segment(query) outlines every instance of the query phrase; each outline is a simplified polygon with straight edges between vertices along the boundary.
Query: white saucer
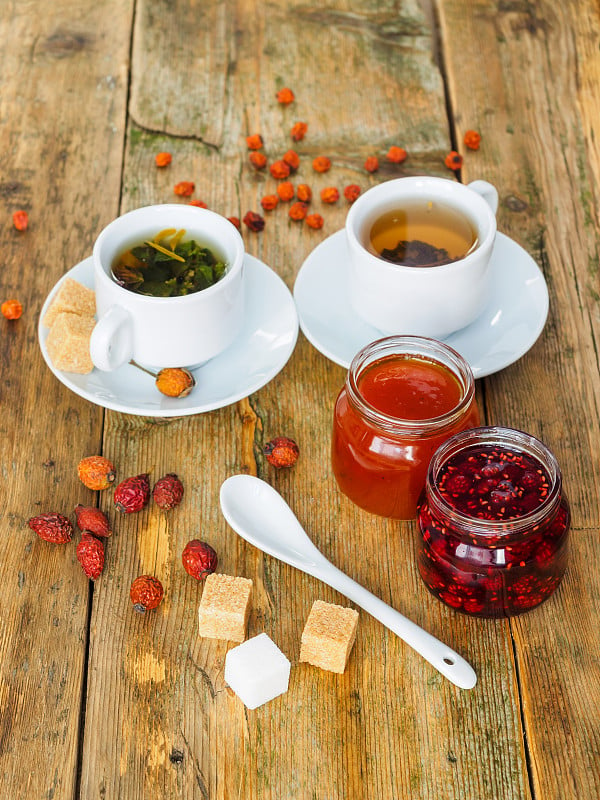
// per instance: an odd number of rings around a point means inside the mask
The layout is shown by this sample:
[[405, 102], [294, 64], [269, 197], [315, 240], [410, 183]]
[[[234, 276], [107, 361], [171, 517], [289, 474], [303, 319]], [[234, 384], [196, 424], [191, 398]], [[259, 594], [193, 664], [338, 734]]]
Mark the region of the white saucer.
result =
[[196, 414], [220, 408], [236, 402], [263, 387], [284, 367], [294, 348], [298, 333], [298, 318], [291, 293], [278, 275], [262, 262], [247, 254], [245, 260], [246, 302], [244, 326], [238, 338], [225, 352], [193, 371], [197, 384], [187, 397], [178, 399], [165, 397], [156, 389], [153, 378], [135, 367], [128, 364], [112, 372], [103, 372], [96, 369], [86, 375], [57, 371], [52, 364], [45, 346], [48, 329], [41, 324], [47, 308], [59, 286], [67, 276], [91, 288], [94, 286], [92, 258], [87, 258], [68, 272], [52, 289], [42, 308], [38, 330], [39, 341], [43, 357], [51, 370], [62, 383], [78, 395], [96, 404], [112, 410], [138, 415], [160, 417], [172, 417]]
[[[492, 276], [492, 299], [479, 318], [467, 327], [447, 337], [444, 341], [458, 351], [469, 363], [477, 379], [503, 369], [523, 356], [538, 338], [545, 324], [549, 304], [547, 287], [542, 272], [528, 253], [508, 236], [498, 233], [491, 260]], [[341, 230], [326, 239], [312, 251], [303, 264], [295, 282], [294, 296], [302, 330], [307, 339], [324, 355], [341, 366], [348, 368], [355, 354], [365, 345], [385, 335], [356, 316], [350, 306], [345, 276], [348, 255], [345, 232]]]

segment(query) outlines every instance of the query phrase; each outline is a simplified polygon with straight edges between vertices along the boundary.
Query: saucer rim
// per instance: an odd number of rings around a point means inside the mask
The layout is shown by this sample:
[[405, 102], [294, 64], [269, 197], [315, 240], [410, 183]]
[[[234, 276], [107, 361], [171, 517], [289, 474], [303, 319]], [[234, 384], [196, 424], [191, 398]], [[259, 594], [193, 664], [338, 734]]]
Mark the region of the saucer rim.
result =
[[[43, 359], [50, 370], [59, 381], [71, 391], [91, 403], [105, 409], [136, 416], [162, 418], [190, 416], [220, 409], [236, 403], [267, 385], [287, 364], [296, 346], [299, 330], [299, 318], [293, 295], [281, 277], [264, 262], [252, 255], [244, 253], [244, 268], [264, 285], [278, 286], [289, 305], [289, 313], [284, 316], [289, 326], [277, 336], [290, 336], [289, 342], [267, 372], [263, 372], [237, 392], [230, 394], [212, 402], [181, 405], [179, 400], [161, 395], [157, 392], [157, 407], [147, 407], [100, 397], [96, 393], [78, 386], [70, 377], [71, 373], [57, 370], [51, 362], [45, 344], [49, 329], [42, 324], [47, 309], [63, 282], [69, 277], [77, 280], [89, 288], [93, 288], [93, 257], [89, 256], [76, 264], [60, 277], [48, 293], [40, 311], [38, 323], [38, 342]], [[258, 330], [265, 321], [264, 317], [256, 320], [250, 332], [244, 326], [230, 347], [232, 347], [243, 337], [247, 338]], [[211, 361], [225, 361], [229, 353], [229, 348]], [[138, 370], [128, 364], [118, 369]], [[89, 374], [103, 374], [100, 370], [94, 368]], [[193, 402], [193, 393], [183, 401]], [[268, 303], [264, 310], [268, 313]]]
[[[478, 363], [470, 365], [476, 379], [484, 378], [502, 370], [519, 360], [531, 349], [541, 334], [546, 324], [549, 311], [549, 295], [547, 283], [540, 267], [526, 250], [510, 236], [498, 231], [492, 252], [493, 256], [499, 242], [503, 242], [505, 246], [514, 246], [537, 272], [540, 280], [539, 285], [541, 306], [539, 311], [538, 324], [533, 328], [521, 347], [515, 349], [510, 353], [510, 357], [500, 362], [487, 365], [485, 357]], [[303, 306], [299, 299], [302, 283], [307, 280], [305, 268], [319, 256], [317, 251], [327, 245], [331, 246], [332, 240], [343, 239], [346, 230], [342, 228], [324, 239], [307, 257], [302, 264], [294, 282], [293, 293], [299, 320], [300, 329], [308, 341], [323, 355], [334, 363], [345, 369], [349, 368], [353, 355], [349, 360], [339, 353], [332, 350], [317, 337], [307, 326]], [[440, 340], [457, 349], [452, 340], [469, 328], [477, 325], [480, 319], [491, 305], [492, 300], [477, 319], [463, 330], [455, 332]], [[387, 335], [386, 334], [362, 320], [355, 318], [357, 322], [372, 335], [372, 342]], [[346, 304], [348, 298], [342, 297]]]

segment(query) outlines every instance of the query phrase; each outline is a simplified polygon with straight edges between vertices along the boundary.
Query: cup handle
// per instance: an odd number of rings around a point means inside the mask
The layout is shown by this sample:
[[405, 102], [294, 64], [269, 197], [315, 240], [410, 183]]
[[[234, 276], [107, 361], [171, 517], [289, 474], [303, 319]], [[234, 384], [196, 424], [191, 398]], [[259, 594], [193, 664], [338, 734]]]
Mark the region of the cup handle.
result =
[[92, 361], [97, 368], [103, 371], [113, 371], [129, 361], [133, 354], [133, 327], [130, 314], [123, 307], [115, 305], [110, 308], [107, 313], [102, 316], [95, 326], [91, 336], [90, 345], [90, 353]]
[[488, 204], [495, 215], [497, 213], [498, 203], [498, 193], [496, 188], [490, 183], [484, 180], [476, 180], [467, 184], [468, 188], [474, 191], [482, 197]]

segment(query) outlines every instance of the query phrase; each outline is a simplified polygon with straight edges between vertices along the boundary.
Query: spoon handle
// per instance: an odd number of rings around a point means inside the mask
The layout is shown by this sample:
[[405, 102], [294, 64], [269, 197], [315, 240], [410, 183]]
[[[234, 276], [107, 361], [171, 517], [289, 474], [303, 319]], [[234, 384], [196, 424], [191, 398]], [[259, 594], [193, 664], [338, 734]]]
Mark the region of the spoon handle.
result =
[[453, 650], [381, 600], [341, 571], [330, 562], [324, 559], [310, 570], [311, 574], [330, 585], [370, 614], [410, 646], [454, 684], [463, 689], [472, 689], [477, 681], [476, 673], [468, 662]]

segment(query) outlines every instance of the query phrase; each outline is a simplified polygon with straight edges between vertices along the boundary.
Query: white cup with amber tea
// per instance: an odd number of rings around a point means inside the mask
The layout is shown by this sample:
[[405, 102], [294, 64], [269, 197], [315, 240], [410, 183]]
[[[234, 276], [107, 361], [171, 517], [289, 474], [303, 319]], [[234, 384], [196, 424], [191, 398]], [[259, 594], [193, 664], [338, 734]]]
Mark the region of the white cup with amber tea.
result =
[[385, 334], [418, 335], [441, 339], [470, 324], [481, 314], [489, 300], [491, 283], [490, 263], [496, 232], [497, 190], [485, 180], [464, 185], [450, 179], [422, 176], [390, 180], [367, 190], [353, 205], [348, 214], [345, 228], [349, 252], [348, 288], [352, 308], [359, 317]]
[[243, 321], [244, 305], [243, 271], [244, 245], [239, 232], [225, 217], [208, 210], [187, 205], [167, 204], [138, 208], [115, 219], [99, 234], [93, 249], [93, 263], [98, 321], [91, 336], [90, 351], [93, 364], [101, 370], [112, 371], [131, 360], [152, 367], [195, 367], [222, 353], [239, 335]]

